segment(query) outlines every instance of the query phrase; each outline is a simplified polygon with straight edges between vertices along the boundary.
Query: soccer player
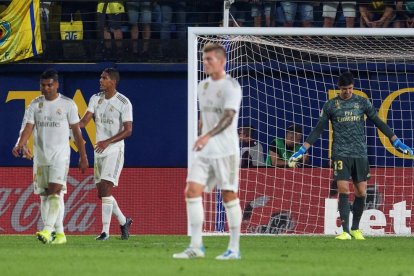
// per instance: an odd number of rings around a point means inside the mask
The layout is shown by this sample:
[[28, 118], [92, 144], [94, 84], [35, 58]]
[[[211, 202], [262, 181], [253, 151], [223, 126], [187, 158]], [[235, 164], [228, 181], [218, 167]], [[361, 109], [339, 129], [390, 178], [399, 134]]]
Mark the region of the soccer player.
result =
[[[56, 222], [54, 226], [54, 230], [52, 233], [52, 244], [62, 244], [66, 243], [66, 237], [60, 234], [56, 240], [56, 230], [60, 233], [64, 233], [63, 228], [64, 210], [65, 212], [64, 199], [64, 195], [67, 191], [65, 190], [61, 192], [59, 200], [59, 214]], [[33, 182], [34, 188], [34, 193], [39, 195], [40, 199], [40, 208], [41, 218], [44, 226], [46, 223], [46, 219], [49, 207], [49, 203], [47, 200], [47, 195], [43, 191], [39, 191], [38, 186], [35, 181]], [[33, 157], [31, 150], [25, 145], [22, 149], [21, 153], [22, 157], [30, 161]], [[19, 135], [20, 136], [26, 126], [28, 113], [28, 109], [26, 109], [24, 115]], [[33, 175], [36, 175], [37, 171], [37, 167], [36, 160], [34, 160], [33, 165]], [[33, 135], [36, 136], [36, 128], [33, 129]], [[21, 137], [19, 137], [16, 143], [17, 146]]]
[[20, 135], [17, 145], [13, 148], [12, 152], [15, 157], [19, 157], [23, 153], [27, 155], [31, 153], [25, 147], [30, 136], [33, 132], [34, 142], [34, 175], [35, 193], [40, 194], [42, 199], [48, 202], [42, 205], [45, 225], [43, 230], [36, 233], [37, 238], [44, 243], [51, 243], [51, 233], [56, 225], [56, 236], [53, 244], [61, 244], [66, 243], [66, 239], [63, 229], [63, 215], [61, 212], [61, 193], [66, 192], [66, 183], [70, 159], [69, 133], [71, 128], [73, 132], [76, 144], [78, 145], [80, 156], [79, 167], [84, 173], [88, 166], [88, 162], [81, 132], [79, 126], [79, 119], [77, 106], [72, 100], [58, 93], [59, 84], [58, 79], [58, 74], [55, 70], [51, 69], [43, 72], [40, 78], [40, 88], [42, 95], [33, 100], [26, 112], [23, 123], [26, 121], [24, 129]]
[[240, 259], [239, 243], [242, 214], [240, 204], [237, 193], [238, 189], [239, 163], [240, 159], [239, 142], [237, 129], [238, 117], [241, 101], [241, 88], [238, 82], [225, 73], [226, 55], [224, 47], [210, 42], [203, 47], [203, 56], [204, 72], [210, 76], [198, 84], [198, 94], [202, 125], [202, 134], [194, 144], [193, 149], [198, 152], [188, 173], [185, 193], [188, 219], [190, 227], [191, 239], [189, 247], [181, 253], [174, 254], [173, 258], [181, 259], [200, 258], [206, 256], [202, 240], [202, 229], [204, 218], [204, 213], [202, 199], [203, 190], [210, 191], [216, 184], [221, 191], [229, 226], [230, 238], [228, 249], [222, 254], [215, 258], [219, 260]]
[[[364, 240], [363, 234], [359, 228], [359, 224], [364, 208], [369, 170], [366, 139], [364, 132], [364, 115], [366, 115], [390, 140], [395, 148], [400, 150], [405, 154], [413, 155], [413, 150], [401, 142], [387, 124], [380, 119], [370, 101], [360, 96], [353, 94], [354, 80], [352, 73], [348, 71], [340, 75], [338, 83], [340, 92], [338, 96], [327, 101], [323, 106], [318, 123], [299, 150], [290, 157], [289, 162], [295, 162], [299, 161], [309, 148], [318, 138], [329, 120], [331, 121], [333, 128], [332, 160], [334, 165], [334, 178], [337, 182], [339, 195], [338, 208], [342, 223], [343, 233], [336, 237], [336, 239], [343, 240], [349, 240], [353, 237], [357, 240]], [[353, 217], [351, 231], [349, 228], [349, 220], [350, 206], [348, 201], [349, 193], [349, 187], [348, 182], [351, 177], [354, 187], [355, 199], [353, 205]]]
[[103, 227], [101, 233], [95, 240], [105, 240], [109, 239], [109, 232], [112, 213], [116, 216], [120, 225], [121, 231], [121, 239], [125, 240], [129, 239], [129, 228], [132, 223], [132, 219], [124, 216], [118, 205], [117, 201], [112, 195], [112, 188], [118, 185], [119, 178], [123, 167], [124, 159], [124, 139], [132, 135], [132, 123], [133, 119], [132, 106], [128, 98], [116, 90], [117, 85], [120, 79], [119, 72], [113, 68], [107, 68], [102, 73], [100, 77], [100, 86], [101, 92], [94, 95], [90, 99], [87, 111], [81, 120], [80, 126], [85, 127], [94, 115], [96, 127], [96, 136], [97, 142], [95, 146], [94, 156], [94, 177], [98, 192], [98, 196], [102, 202], [102, 223]]

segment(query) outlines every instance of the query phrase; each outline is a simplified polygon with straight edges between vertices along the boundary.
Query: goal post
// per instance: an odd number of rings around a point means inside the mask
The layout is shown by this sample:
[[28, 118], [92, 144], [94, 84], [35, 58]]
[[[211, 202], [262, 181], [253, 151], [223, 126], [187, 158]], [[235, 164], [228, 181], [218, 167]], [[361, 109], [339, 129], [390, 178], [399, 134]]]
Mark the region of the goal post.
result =
[[[284, 139], [288, 128], [292, 125], [297, 125], [303, 130], [302, 143], [316, 124], [323, 105], [327, 100], [336, 96], [338, 92], [336, 85], [340, 73], [349, 70], [355, 75], [355, 93], [369, 99], [377, 110], [379, 115], [407, 145], [414, 147], [414, 29], [316, 28], [207, 28], [189, 27], [188, 32], [188, 167], [194, 158], [192, 146], [197, 137], [198, 114], [197, 103], [197, 83], [207, 76], [203, 73], [201, 49], [206, 42], [218, 42], [227, 48], [227, 72], [239, 81], [242, 87], [243, 96], [238, 127], [252, 126], [255, 130], [254, 138], [263, 146], [265, 158], [269, 159], [269, 149], [275, 138]], [[242, 168], [240, 174], [240, 196], [243, 212], [243, 233], [266, 234], [338, 234], [341, 230], [338, 220], [336, 191], [330, 166], [330, 145], [333, 139], [328, 126], [309, 152], [309, 160], [303, 168], [274, 167], [268, 162], [266, 166]], [[368, 154], [372, 177], [368, 182], [366, 209], [361, 220], [361, 227], [367, 235], [412, 235], [414, 228], [414, 187], [413, 158], [405, 156], [395, 150], [385, 136], [370, 122], [366, 121], [365, 133], [367, 137]], [[227, 231], [227, 227], [222, 228], [225, 217], [222, 208], [217, 208], [220, 197], [213, 193], [204, 197], [206, 217], [204, 232], [209, 233]]]

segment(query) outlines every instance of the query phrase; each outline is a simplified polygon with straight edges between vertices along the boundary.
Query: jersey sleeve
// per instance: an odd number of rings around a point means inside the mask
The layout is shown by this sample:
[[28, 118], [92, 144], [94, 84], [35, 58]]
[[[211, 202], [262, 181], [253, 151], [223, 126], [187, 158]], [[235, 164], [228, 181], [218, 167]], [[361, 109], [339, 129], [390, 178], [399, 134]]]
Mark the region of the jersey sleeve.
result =
[[241, 92], [241, 88], [239, 84], [236, 80], [233, 79], [228, 81], [225, 87], [224, 96], [224, 109], [230, 109], [235, 111], [238, 112], [240, 108], [241, 101], [241, 97], [242, 93]]
[[28, 107], [25, 111], [21, 126], [19, 133], [20, 136], [23, 131], [27, 123], [27, 120], [29, 109]]
[[378, 114], [376, 110], [368, 99], [366, 99], [365, 104], [365, 113], [367, 116], [375, 125], [380, 131], [384, 133], [384, 135], [390, 139], [395, 135], [391, 128], [382, 120], [378, 116]]
[[[35, 124], [35, 117], [34, 119], [36, 105], [40, 103], [33, 101], [32, 102], [29, 106], [25, 112], [25, 115], [23, 120], [23, 122], [26, 118], [26, 121], [25, 126], [27, 123], [34, 124]], [[23, 124], [25, 122], [21, 123]]]
[[122, 111], [122, 123], [128, 122], [132, 122], [133, 120], [133, 114], [132, 105], [128, 99], [127, 104], [124, 105]]
[[69, 105], [69, 109], [67, 115], [69, 124], [71, 125], [74, 124], [79, 123], [80, 119], [79, 120], [78, 109], [75, 103], [73, 102]]
[[92, 96], [90, 99], [87, 110], [88, 111], [94, 114], [95, 112], [95, 107], [96, 103], [95, 105], [96, 99], [95, 101], [96, 96]]
[[319, 120], [316, 126], [311, 132], [306, 140], [306, 142], [310, 144], [311, 145], [313, 145], [319, 137], [324, 129], [329, 120], [330, 116], [330, 111], [328, 103], [330, 103], [328, 102], [326, 103], [325, 103], [320, 114]]

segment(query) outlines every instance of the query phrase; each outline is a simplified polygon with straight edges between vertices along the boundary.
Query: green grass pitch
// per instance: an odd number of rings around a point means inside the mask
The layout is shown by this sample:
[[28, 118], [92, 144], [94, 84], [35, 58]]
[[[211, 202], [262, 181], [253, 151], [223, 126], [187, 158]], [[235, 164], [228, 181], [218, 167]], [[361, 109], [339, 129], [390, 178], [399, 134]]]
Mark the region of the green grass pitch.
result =
[[189, 239], [185, 236], [131, 236], [130, 240], [125, 241], [113, 236], [107, 241], [95, 241], [93, 236], [68, 236], [68, 243], [64, 245], [45, 245], [36, 240], [35, 236], [16, 236], [0, 235], [0, 275], [51, 275], [58, 276], [69, 275], [73, 276], [90, 275], [98, 276], [109, 275], [189, 275], [193, 276], [204, 275], [228, 276], [233, 275], [414, 275], [414, 239], [410, 237], [369, 237], [364, 241], [336, 241], [333, 237], [315, 236], [241, 236], [242, 260], [234, 261], [218, 261], [213, 258], [226, 249], [228, 237], [218, 236], [205, 237], [206, 258], [193, 260], [175, 260], [171, 257], [173, 253], [181, 251], [187, 246]]

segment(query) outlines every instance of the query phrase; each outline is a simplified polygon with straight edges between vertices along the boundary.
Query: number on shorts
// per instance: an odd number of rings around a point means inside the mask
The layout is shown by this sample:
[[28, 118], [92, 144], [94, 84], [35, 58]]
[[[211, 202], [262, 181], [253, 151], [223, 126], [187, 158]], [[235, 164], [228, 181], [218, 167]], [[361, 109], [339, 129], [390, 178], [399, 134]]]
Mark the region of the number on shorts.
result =
[[334, 161], [334, 169], [335, 171], [342, 170], [343, 168], [343, 162], [340, 160], [336, 161]]

